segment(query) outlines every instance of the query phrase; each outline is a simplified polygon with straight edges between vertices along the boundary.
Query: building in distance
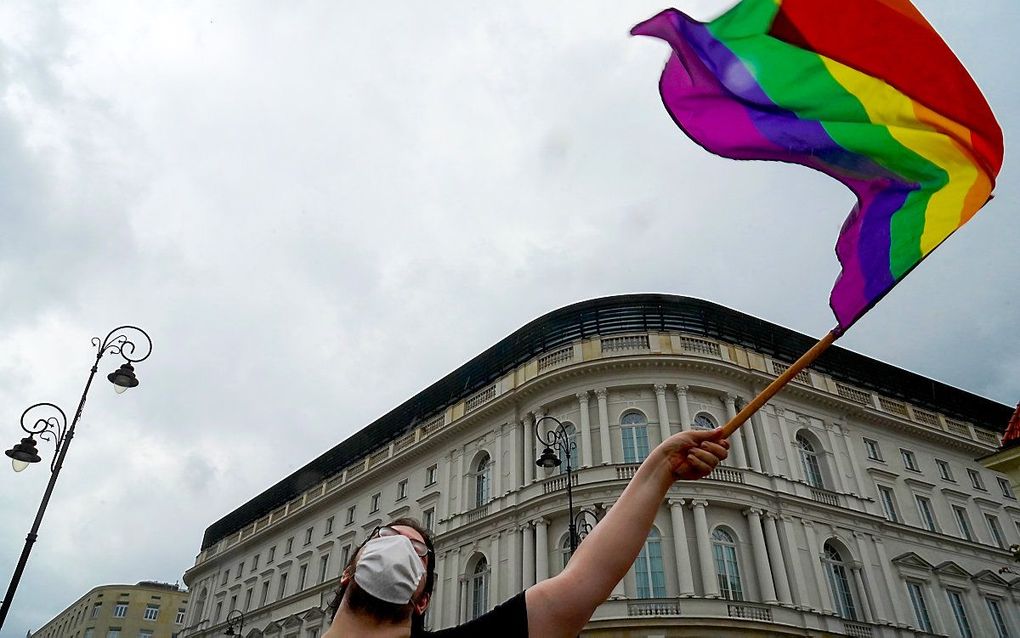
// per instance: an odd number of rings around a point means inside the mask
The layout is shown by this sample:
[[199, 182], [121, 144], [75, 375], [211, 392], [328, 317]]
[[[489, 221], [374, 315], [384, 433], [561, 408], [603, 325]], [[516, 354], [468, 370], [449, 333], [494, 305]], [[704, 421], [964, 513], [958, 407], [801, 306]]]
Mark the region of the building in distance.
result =
[[143, 581], [134, 585], [116, 584], [97, 586], [82, 596], [38, 630], [30, 633], [30, 638], [176, 638], [183, 626], [189, 593], [178, 585], [151, 581]]

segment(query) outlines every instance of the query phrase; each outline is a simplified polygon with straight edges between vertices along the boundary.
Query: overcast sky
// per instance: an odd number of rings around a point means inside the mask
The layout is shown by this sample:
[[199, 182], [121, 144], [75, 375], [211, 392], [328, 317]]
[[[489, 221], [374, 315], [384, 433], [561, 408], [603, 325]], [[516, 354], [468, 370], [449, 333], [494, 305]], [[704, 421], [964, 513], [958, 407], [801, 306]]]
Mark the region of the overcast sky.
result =
[[[15, 637], [38, 627], [96, 584], [178, 579], [192, 565], [206, 526], [528, 321], [574, 301], [627, 292], [663, 292], [700, 297], [818, 337], [835, 325], [826, 301], [838, 267], [831, 248], [853, 196], [835, 181], [801, 167], [728, 161], [708, 155], [679, 133], [662, 107], [655, 86], [668, 50], [660, 41], [627, 37], [629, 26], [668, 6], [657, 2], [443, 2], [392, 4], [320, 2], [51, 2], [3, 0], [0, 10], [0, 446], [6, 450], [22, 436], [17, 417], [32, 402], [53, 401], [72, 413], [94, 356], [89, 339], [125, 322], [145, 327], [156, 345], [150, 359], [136, 367], [141, 387], [116, 397], [105, 379], [94, 386], [4, 633]], [[840, 341], [846, 347], [1011, 405], [1020, 399], [1017, 254], [1020, 169], [1008, 154], [994, 200]], [[978, 11], [966, 3], [928, 0], [918, 3], [982, 85], [1009, 141], [1020, 131], [1020, 89], [1011, 52], [1020, 40], [1020, 7], [1015, 0], [985, 0]], [[0, 467], [0, 587], [5, 588], [48, 478], [42, 463], [16, 475]], [[111, 356], [100, 365], [103, 376], [119, 364]], [[718, 2], [677, 5], [705, 12]]]

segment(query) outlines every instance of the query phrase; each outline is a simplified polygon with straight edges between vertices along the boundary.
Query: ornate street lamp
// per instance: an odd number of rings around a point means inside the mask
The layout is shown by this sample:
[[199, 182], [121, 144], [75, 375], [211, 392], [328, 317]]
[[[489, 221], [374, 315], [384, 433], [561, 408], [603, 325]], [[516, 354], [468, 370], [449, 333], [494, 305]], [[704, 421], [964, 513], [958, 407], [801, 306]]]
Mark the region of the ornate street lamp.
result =
[[32, 548], [77, 424], [80, 420], [90, 387], [97, 372], [100, 360], [107, 354], [119, 355], [126, 362], [107, 377], [114, 385], [117, 393], [138, 385], [132, 364], [145, 360], [151, 352], [152, 342], [146, 332], [134, 326], [120, 326], [109, 332], [104, 339], [92, 338], [92, 344], [96, 349], [96, 359], [88, 377], [76, 411], [68, 428], [66, 414], [57, 406], [51, 403], [37, 403], [25, 410], [21, 418], [21, 428], [29, 435], [4, 453], [12, 460], [12, 467], [18, 473], [30, 465], [41, 461], [36, 444], [36, 438], [54, 443], [54, 456], [52, 461], [50, 478], [4, 599], [0, 605], [0, 629], [3, 626]]
[[[572, 475], [571, 452], [576, 450], [576, 444], [566, 430], [562, 422], [551, 416], [543, 416], [536, 420], [534, 432], [536, 437], [545, 447], [540, 456], [536, 461], [536, 465], [547, 469], [560, 466], [562, 462], [553, 449], [557, 448], [562, 452], [565, 459], [567, 480], [566, 485], [568, 500], [569, 531], [570, 551], [572, 555], [575, 551], [579, 542], [574, 516], [572, 493]], [[552, 420], [556, 425], [556, 429], [549, 431], [544, 438], [539, 424], [545, 420]]]
[[[224, 634], [226, 636], [243, 636], [243, 630], [244, 614], [239, 610], [235, 609], [228, 613], [226, 620], [228, 626]], [[232, 620], [232, 619], [236, 613], [239, 620], [237, 633], [235, 633]]]

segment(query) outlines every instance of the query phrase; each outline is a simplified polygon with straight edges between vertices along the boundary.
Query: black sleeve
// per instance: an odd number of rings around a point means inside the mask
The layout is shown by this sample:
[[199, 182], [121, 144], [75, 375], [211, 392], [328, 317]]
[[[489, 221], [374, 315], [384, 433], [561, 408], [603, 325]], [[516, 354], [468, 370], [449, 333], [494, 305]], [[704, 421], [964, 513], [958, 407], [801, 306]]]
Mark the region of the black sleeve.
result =
[[512, 598], [497, 606], [487, 613], [462, 625], [434, 632], [426, 632], [422, 634], [422, 638], [528, 638], [528, 618], [524, 591]]

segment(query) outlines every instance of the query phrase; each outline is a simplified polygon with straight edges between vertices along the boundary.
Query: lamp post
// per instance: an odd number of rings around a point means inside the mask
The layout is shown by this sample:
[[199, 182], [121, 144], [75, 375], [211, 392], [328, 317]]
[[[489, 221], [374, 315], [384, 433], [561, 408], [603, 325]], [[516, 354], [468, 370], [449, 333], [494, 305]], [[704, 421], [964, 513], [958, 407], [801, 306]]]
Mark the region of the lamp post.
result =
[[[228, 613], [226, 620], [228, 624], [227, 630], [223, 634], [227, 636], [243, 636], [243, 631], [244, 613], [236, 609]], [[234, 632], [232, 619], [236, 613], [239, 619], [239, 625], [237, 633]]]
[[[572, 479], [571, 448], [576, 449], [576, 444], [567, 432], [562, 422], [557, 418], [550, 416], [543, 416], [536, 420], [534, 427], [535, 436], [545, 447], [540, 457], [536, 461], [536, 465], [547, 469], [560, 466], [561, 461], [552, 448], [557, 447], [562, 451], [565, 458], [567, 481], [566, 486], [568, 499], [569, 531], [570, 550], [572, 555], [576, 549], [578, 542], [577, 529], [574, 517], [572, 494]], [[539, 424], [545, 420], [552, 420], [556, 425], [556, 429], [549, 431], [544, 438]]]
[[[98, 371], [99, 361], [107, 354], [119, 355], [124, 361], [120, 368], [106, 376], [118, 394], [127, 389], [139, 385], [132, 364], [145, 360], [151, 352], [152, 342], [146, 332], [134, 326], [121, 326], [110, 331], [104, 339], [92, 338], [92, 344], [96, 349], [96, 358], [88, 377], [76, 411], [69, 427], [64, 412], [57, 406], [51, 403], [37, 403], [26, 409], [21, 418], [21, 428], [29, 435], [4, 453], [11, 458], [14, 471], [20, 472], [30, 465], [41, 461], [36, 445], [36, 438], [52, 442], [55, 447], [51, 468], [50, 478], [8, 589], [0, 607], [0, 629], [3, 626], [28, 559], [76, 427], [80, 419], [93, 379]], [[144, 337], [144, 341], [138, 340], [138, 336]]]

